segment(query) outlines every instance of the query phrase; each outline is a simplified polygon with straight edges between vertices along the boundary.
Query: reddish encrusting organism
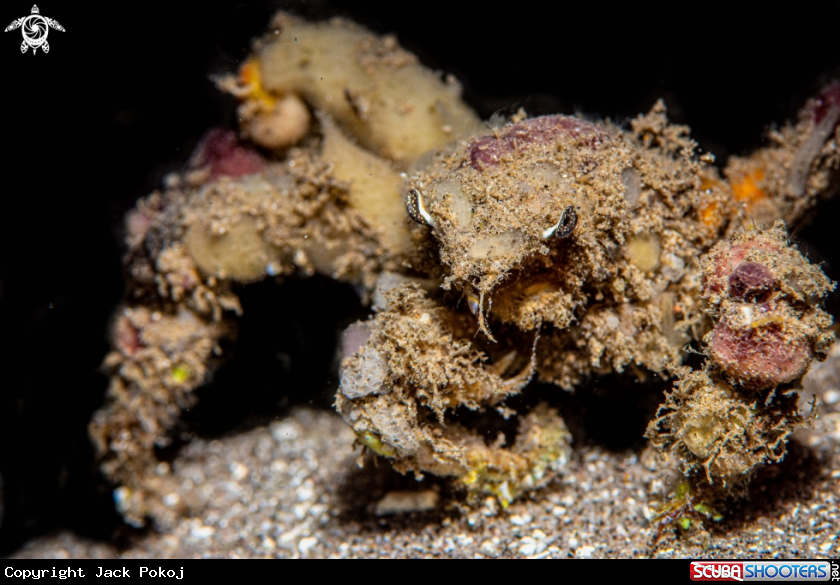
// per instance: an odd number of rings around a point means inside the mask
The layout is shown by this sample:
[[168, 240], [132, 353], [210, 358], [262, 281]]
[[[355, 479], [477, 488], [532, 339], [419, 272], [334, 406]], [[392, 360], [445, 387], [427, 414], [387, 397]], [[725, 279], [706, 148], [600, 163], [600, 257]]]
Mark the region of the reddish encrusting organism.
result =
[[142, 346], [142, 342], [140, 336], [140, 332], [131, 322], [126, 316], [122, 315], [118, 317], [114, 326], [114, 337], [116, 349], [126, 356], [131, 358]]
[[528, 119], [512, 125], [497, 135], [483, 136], [473, 141], [469, 148], [469, 157], [472, 168], [480, 171], [487, 167], [493, 167], [499, 165], [503, 156], [527, 151], [534, 144], [545, 144], [553, 141], [562, 133], [576, 139], [580, 134], [587, 134], [593, 137], [584, 143], [594, 149], [607, 137], [603, 128], [576, 118], [558, 115]]
[[770, 253], [780, 252], [780, 247], [764, 241], [748, 241], [742, 244], [732, 246], [727, 254], [717, 257], [713, 267], [713, 272], [705, 276], [703, 291], [704, 298], [708, 298], [714, 293], [720, 293], [728, 289], [730, 285], [730, 277], [748, 253], [759, 250], [765, 250]]
[[730, 296], [736, 299], [743, 300], [750, 300], [759, 298], [768, 293], [774, 284], [775, 280], [772, 273], [768, 267], [758, 262], [745, 262], [738, 265], [729, 277], [728, 282], [728, 289]]
[[678, 368], [676, 383], [648, 429], [648, 436], [657, 447], [675, 452], [700, 501], [709, 504], [744, 486], [759, 466], [784, 459], [788, 435], [807, 420], [807, 414], [800, 411], [798, 390], [800, 380], [812, 362], [823, 360], [834, 340], [831, 317], [821, 308], [822, 299], [835, 287], [817, 266], [811, 264], [789, 242], [784, 224], [781, 220], [770, 229], [739, 229], [731, 239], [719, 242], [701, 257], [703, 307], [713, 326], [703, 339], [707, 361], [702, 369]]
[[706, 338], [711, 358], [732, 381], [746, 388], [759, 390], [791, 382], [805, 373], [811, 361], [822, 356], [834, 335], [823, 330], [832, 319], [808, 299], [823, 297], [833, 286], [818, 269], [809, 264], [786, 240], [786, 232], [780, 223], [767, 233], [753, 230], [740, 233], [734, 242], [720, 242], [701, 262], [704, 266], [703, 297], [710, 302], [708, 311], [717, 324]]
[[836, 109], [840, 110], [840, 81], [835, 81], [822, 90], [815, 100], [815, 103], [813, 112], [815, 124], [819, 124], [831, 110]]
[[255, 150], [241, 143], [233, 131], [225, 129], [213, 129], [208, 132], [198, 148], [193, 160], [194, 165], [200, 167], [208, 166], [211, 178], [217, 178], [221, 176], [237, 177], [257, 173], [263, 170], [264, 160]]
[[734, 327], [724, 320], [715, 327], [709, 349], [711, 358], [721, 367], [724, 372], [742, 382], [745, 387], [761, 389], [789, 382], [804, 374], [812, 358], [804, 340], [789, 339], [780, 325], [776, 323], [770, 323], [761, 327], [741, 329]]

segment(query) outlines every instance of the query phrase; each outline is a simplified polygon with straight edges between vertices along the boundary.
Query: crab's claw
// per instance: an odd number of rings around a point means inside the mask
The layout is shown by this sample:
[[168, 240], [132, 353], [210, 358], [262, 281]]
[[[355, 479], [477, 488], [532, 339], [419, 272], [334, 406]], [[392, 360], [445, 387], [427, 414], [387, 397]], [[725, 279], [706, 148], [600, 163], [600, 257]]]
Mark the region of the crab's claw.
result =
[[41, 46], [41, 47], [44, 53], [47, 54], [49, 51], [49, 46], [47, 42], [45, 40]]
[[24, 40], [21, 45], [21, 52], [24, 53], [27, 51], [28, 46], [26, 42]]

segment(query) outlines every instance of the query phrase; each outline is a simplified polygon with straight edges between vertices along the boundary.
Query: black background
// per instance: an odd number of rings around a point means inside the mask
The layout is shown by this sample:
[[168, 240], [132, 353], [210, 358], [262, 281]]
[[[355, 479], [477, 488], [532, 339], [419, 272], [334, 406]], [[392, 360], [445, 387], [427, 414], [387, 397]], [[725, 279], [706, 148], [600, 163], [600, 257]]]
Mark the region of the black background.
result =
[[[85, 429], [91, 413], [102, 403], [107, 380], [97, 370], [107, 349], [108, 317], [123, 293], [120, 260], [121, 217], [137, 198], [158, 187], [164, 174], [183, 165], [204, 129], [233, 124], [233, 103], [215, 92], [209, 75], [236, 69], [254, 35], [261, 33], [275, 9], [285, 7], [311, 18], [344, 14], [380, 33], [395, 32], [404, 46], [417, 53], [426, 64], [462, 79], [467, 99], [484, 117], [521, 106], [534, 115], [562, 111], [622, 120], [648, 109], [658, 97], [664, 97], [674, 120], [692, 126], [694, 137], [722, 163], [730, 153], [743, 153], [759, 144], [767, 124], [791, 117], [807, 97], [840, 72], [840, 2], [744, 5], [735, 13], [729, 3], [699, 2], [651, 5], [551, 2], [520, 1], [494, 8], [490, 3], [404, 2], [171, 3], [76, 3], [47, 0], [39, 4], [42, 14], [58, 20], [67, 32], [50, 31], [50, 54], [20, 54], [21, 31], [0, 34], [0, 133], [0, 474], [3, 478], [4, 516], [0, 533], [0, 553], [8, 553], [30, 537], [63, 525], [89, 536], [107, 537], [117, 525], [108, 484], [97, 475]], [[289, 327], [324, 332], [337, 317], [324, 307], [336, 293], [343, 298], [337, 311], [354, 311], [344, 292], [303, 286], [272, 304], [273, 288], [263, 289], [251, 303], [270, 303], [281, 322], [306, 296], [309, 321]], [[840, 252], [835, 240], [840, 203], [825, 203], [811, 225], [794, 232], [799, 244], [837, 280]], [[0, 5], [0, 27], [30, 12], [32, 0], [8, 0]], [[296, 348], [295, 359], [306, 361], [316, 352]], [[217, 433], [234, 423], [229, 421], [212, 428]], [[250, 408], [232, 409], [245, 419]], [[276, 396], [265, 404], [278, 409]]]

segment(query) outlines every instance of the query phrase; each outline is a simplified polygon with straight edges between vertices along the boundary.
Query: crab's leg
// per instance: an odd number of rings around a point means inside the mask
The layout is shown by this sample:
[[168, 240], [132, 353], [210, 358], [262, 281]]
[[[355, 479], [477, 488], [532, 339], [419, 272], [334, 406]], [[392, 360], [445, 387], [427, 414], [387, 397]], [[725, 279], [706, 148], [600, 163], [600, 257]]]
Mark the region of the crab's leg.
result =
[[831, 195], [840, 187], [840, 151], [838, 135], [840, 124], [840, 81], [835, 81], [806, 103], [795, 121], [769, 133], [770, 146], [758, 150], [747, 157], [731, 156], [723, 173], [728, 177], [736, 210], [743, 218], [742, 224], [770, 225], [777, 219], [783, 219], [789, 225], [793, 225], [823, 197]]
[[105, 366], [112, 373], [106, 406], [95, 413], [89, 431], [102, 458], [102, 470], [119, 485], [115, 493], [117, 506], [131, 524], [140, 526], [153, 505], [148, 494], [165, 492], [167, 477], [154, 472], [159, 462], [155, 456], [155, 449], [166, 446], [170, 440], [169, 433], [175, 427], [182, 410], [196, 403], [193, 391], [206, 381], [212, 368], [211, 363], [218, 350], [217, 342], [225, 330], [223, 324], [206, 319], [183, 306], [167, 313], [138, 305], [124, 308], [114, 322], [112, 333], [114, 349], [106, 358]]
[[353, 429], [361, 443], [380, 455], [394, 459], [395, 468], [402, 471], [428, 472], [455, 477], [474, 494], [489, 493], [496, 495], [504, 506], [521, 491], [547, 482], [568, 460], [569, 433], [557, 413], [541, 405], [523, 418], [519, 433], [511, 447], [504, 446], [509, 438], [501, 436], [489, 447], [476, 432], [445, 420], [446, 413], [464, 405], [473, 410], [493, 407], [509, 395], [518, 394], [536, 369], [533, 358], [521, 373], [506, 381], [498, 375], [511, 364], [512, 358], [504, 355], [495, 366], [482, 366], [480, 354], [471, 347], [470, 336], [458, 326], [458, 315], [435, 304], [418, 288], [407, 286], [387, 292], [388, 307], [370, 321], [355, 324], [346, 335], [345, 351], [349, 353], [342, 365], [341, 387], [336, 400], [336, 407]]

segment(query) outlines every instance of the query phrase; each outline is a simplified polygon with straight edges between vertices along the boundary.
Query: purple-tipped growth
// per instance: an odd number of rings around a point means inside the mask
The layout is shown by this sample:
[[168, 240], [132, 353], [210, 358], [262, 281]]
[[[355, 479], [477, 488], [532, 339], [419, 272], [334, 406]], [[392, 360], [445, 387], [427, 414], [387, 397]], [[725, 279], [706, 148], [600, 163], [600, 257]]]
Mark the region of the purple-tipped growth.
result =
[[829, 111], [835, 109], [840, 109], [840, 81], [835, 81], [823, 89], [817, 97], [814, 109], [814, 123], [819, 124]]
[[775, 282], [775, 278], [769, 268], [763, 264], [756, 262], [745, 262], [738, 265], [729, 276], [728, 283], [728, 292], [733, 299], [744, 301], [754, 300], [764, 296], [771, 290]]

